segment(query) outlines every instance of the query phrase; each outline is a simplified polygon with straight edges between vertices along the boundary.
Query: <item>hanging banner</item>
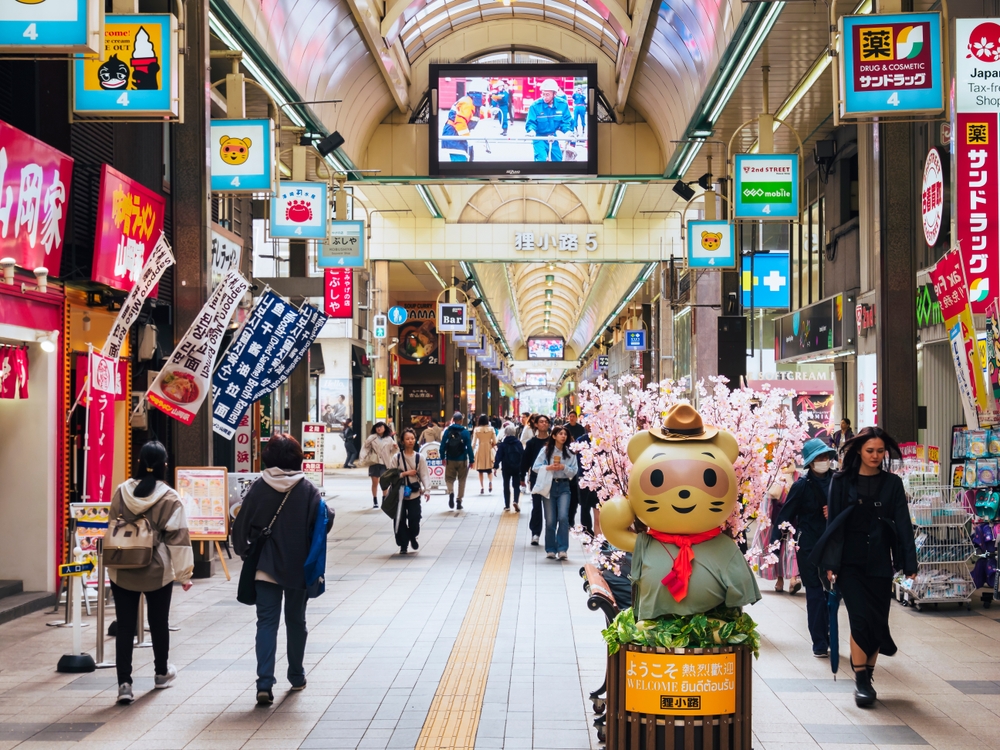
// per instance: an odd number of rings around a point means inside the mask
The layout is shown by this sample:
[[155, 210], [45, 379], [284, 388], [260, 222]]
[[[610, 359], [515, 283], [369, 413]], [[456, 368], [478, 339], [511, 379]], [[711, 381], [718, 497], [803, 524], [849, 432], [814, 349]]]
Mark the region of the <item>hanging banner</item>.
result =
[[292, 372], [306, 355], [328, 319], [323, 312], [309, 304], [303, 304], [299, 309], [299, 318], [293, 327], [291, 333], [291, 346], [286, 349], [286, 353], [279, 364], [271, 385], [265, 388], [265, 381], [262, 380], [254, 399], [256, 401], [290, 376]]
[[252, 433], [250, 422], [250, 413], [248, 412], [242, 416], [235, 432], [235, 471], [238, 473], [246, 473], [252, 471], [252, 453], [251, 449]]
[[[161, 196], [106, 164], [102, 166], [98, 203], [98, 217], [95, 240], [92, 280], [122, 291], [131, 291], [140, 277], [144, 265], [162, 233], [166, 202]], [[158, 295], [155, 286], [149, 293], [154, 297]]]
[[733, 225], [725, 221], [688, 221], [687, 226], [687, 261], [689, 268], [730, 269], [736, 268], [736, 256], [733, 232]]
[[1000, 401], [1000, 300], [995, 299], [987, 306], [986, 318], [987, 370], [990, 390], [995, 401]]
[[270, 202], [271, 208], [270, 223], [268, 232], [271, 238], [306, 239], [304, 238], [323, 239], [327, 237], [327, 227], [329, 220], [329, 208], [327, 194], [328, 187], [326, 183], [314, 182], [287, 182], [283, 181], [279, 183], [277, 192]]
[[975, 398], [971, 385], [972, 380], [969, 362], [964, 343], [961, 324], [957, 323], [949, 329], [949, 339], [953, 361], [957, 376], [959, 392], [967, 425], [970, 429], [978, 429], [980, 426], [976, 407]]
[[387, 419], [387, 380], [383, 378], [377, 378], [375, 381], [375, 420], [379, 421]]
[[[76, 358], [76, 378], [75, 382], [79, 384], [79, 395], [82, 406], [87, 406], [86, 393], [86, 379], [90, 374], [89, 357], [88, 353], [80, 352]], [[130, 399], [130, 394], [127, 386], [128, 364], [127, 360], [119, 358], [117, 362], [115, 386], [115, 401], [126, 401]]]
[[192, 424], [198, 410], [208, 394], [213, 366], [224, 333], [240, 301], [250, 285], [238, 272], [231, 272], [213, 293], [183, 337], [149, 389], [147, 396], [155, 407], [186, 425]]
[[839, 20], [842, 49], [839, 72], [842, 92], [841, 117], [938, 112], [944, 110], [940, 13], [900, 13], [892, 14], [845, 16]]
[[242, 254], [242, 239], [213, 222], [211, 230], [211, 255], [212, 259], [211, 276], [211, 289], [214, 290], [230, 271], [239, 271]]
[[115, 419], [114, 408], [116, 397], [118, 360], [92, 352], [90, 356], [90, 397], [87, 409], [87, 441], [85, 501], [109, 503], [113, 492], [112, 477], [115, 449]]
[[74, 159], [0, 120], [0, 235], [4, 257], [12, 257], [18, 266], [31, 270], [45, 266], [54, 277], [59, 273], [66, 221], [65, 208], [68, 202]]
[[273, 139], [274, 123], [270, 120], [257, 119], [253, 120], [221, 119], [212, 121], [210, 129], [211, 177], [211, 192], [274, 192], [275, 183]]
[[126, 14], [119, 15], [109, 14], [105, 16], [103, 54], [77, 58], [73, 65], [73, 109], [76, 114], [111, 116], [125, 119], [139, 117], [178, 117], [180, 112], [177, 19], [171, 14]]
[[737, 154], [735, 158], [735, 189], [734, 218], [739, 219], [796, 219], [799, 214], [799, 158], [797, 154]]
[[325, 291], [324, 310], [327, 316], [336, 319], [353, 319], [353, 271], [349, 269], [341, 269], [327, 268], [324, 273]]
[[138, 281], [132, 288], [123, 304], [101, 351], [106, 356], [117, 359], [128, 331], [137, 318], [145, 301], [157, 284], [164, 271], [176, 262], [162, 232], [153, 250], [146, 260]]
[[7, 52], [41, 53], [96, 52], [100, 50], [101, 38], [100, 33], [103, 4], [100, 0], [21, 0], [0, 4], [0, 46]]
[[468, 329], [467, 305], [464, 303], [437, 303], [437, 330], [441, 332], [450, 332], [462, 334], [467, 333]]
[[955, 103], [957, 112], [996, 111], [1000, 108], [1000, 92], [996, 83], [1000, 76], [1000, 24], [996, 18], [960, 18], [955, 20], [956, 33], [955, 56], [956, 60], [955, 77]]
[[332, 221], [329, 225], [329, 232], [324, 241], [319, 244], [317, 257], [318, 267], [363, 267], [365, 263], [365, 221]]

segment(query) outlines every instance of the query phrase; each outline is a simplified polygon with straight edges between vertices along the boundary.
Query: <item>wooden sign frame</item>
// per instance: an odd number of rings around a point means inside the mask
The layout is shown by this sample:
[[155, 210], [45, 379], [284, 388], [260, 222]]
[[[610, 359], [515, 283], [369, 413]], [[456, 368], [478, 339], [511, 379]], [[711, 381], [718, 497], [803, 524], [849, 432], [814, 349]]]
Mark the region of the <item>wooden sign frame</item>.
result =
[[223, 482], [222, 493], [222, 503], [223, 519], [225, 526], [225, 531], [223, 535], [190, 533], [191, 542], [201, 542], [201, 554], [205, 553], [204, 542], [214, 542], [220, 560], [228, 581], [231, 577], [221, 547], [220, 542], [224, 541], [228, 542], [230, 530], [229, 501], [228, 490], [228, 471], [227, 467], [211, 466], [177, 466], [174, 472], [174, 487], [184, 506], [187, 515], [187, 501], [182, 493], [180, 481], [183, 473], [192, 472], [206, 472], [220, 474]]

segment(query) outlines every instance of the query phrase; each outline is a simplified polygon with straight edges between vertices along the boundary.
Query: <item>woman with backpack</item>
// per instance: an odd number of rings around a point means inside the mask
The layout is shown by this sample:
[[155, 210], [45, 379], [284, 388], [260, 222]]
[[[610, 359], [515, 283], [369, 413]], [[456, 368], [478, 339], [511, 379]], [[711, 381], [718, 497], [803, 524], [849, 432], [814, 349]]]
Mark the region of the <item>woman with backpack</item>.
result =
[[[314, 544], [313, 535], [323, 504], [318, 490], [302, 473], [303, 452], [298, 441], [288, 434], [276, 434], [269, 439], [261, 456], [266, 467], [261, 476], [249, 489], [234, 523], [232, 533], [234, 550], [250, 564], [254, 544], [260, 544], [253, 580], [253, 595], [243, 603], [255, 603], [257, 614], [256, 648], [257, 668], [257, 705], [270, 705], [273, 701], [273, 692], [278, 630], [283, 600], [287, 640], [287, 676], [293, 692], [305, 689], [306, 680], [303, 662], [307, 636], [306, 608], [309, 591], [305, 570], [310, 551]], [[327, 535], [332, 525], [332, 513], [328, 510], [324, 522]]]
[[386, 470], [398, 449], [391, 427], [386, 422], [380, 421], [373, 426], [373, 430], [366, 440], [361, 451], [360, 461], [368, 464], [372, 488], [373, 508], [378, 508], [378, 497], [379, 479]]
[[517, 436], [517, 427], [509, 423], [504, 430], [504, 437], [498, 446], [494, 462], [494, 470], [501, 469], [502, 482], [504, 495], [504, 512], [510, 511], [511, 505], [511, 493], [513, 492], [513, 511], [519, 514], [519, 504], [520, 488], [519, 477], [524, 448]]
[[180, 582], [185, 592], [192, 587], [193, 555], [183, 503], [175, 490], [166, 484], [167, 454], [165, 447], [155, 440], [142, 445], [135, 475], [117, 488], [112, 499], [109, 514], [108, 546], [113, 546], [116, 527], [133, 538], [142, 538], [135, 531], [150, 530], [151, 553], [148, 564], [141, 567], [115, 565], [114, 551], [107, 557], [112, 591], [115, 601], [117, 625], [116, 642], [116, 666], [119, 685], [117, 703], [130, 704], [134, 701], [132, 685], [133, 643], [137, 626], [140, 598], [145, 595], [149, 627], [154, 657], [154, 689], [169, 688], [178, 672], [169, 661], [169, 614], [174, 580]]
[[408, 545], [415, 551], [419, 549], [417, 538], [420, 530], [421, 510], [421, 494], [429, 501], [430, 477], [426, 463], [415, 449], [417, 439], [414, 429], [406, 428], [402, 433], [400, 449], [389, 468], [399, 468], [402, 479], [400, 503], [403, 507], [398, 511], [394, 528], [396, 544], [400, 547], [400, 554], [408, 554]]

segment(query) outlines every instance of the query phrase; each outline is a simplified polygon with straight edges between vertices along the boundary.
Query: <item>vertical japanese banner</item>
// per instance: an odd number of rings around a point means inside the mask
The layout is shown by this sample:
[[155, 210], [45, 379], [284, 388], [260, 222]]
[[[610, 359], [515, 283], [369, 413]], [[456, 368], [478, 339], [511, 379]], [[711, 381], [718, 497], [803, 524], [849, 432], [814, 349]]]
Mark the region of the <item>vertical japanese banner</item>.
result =
[[956, 154], [955, 176], [956, 184], [955, 202], [957, 236], [968, 286], [968, 296], [974, 313], [982, 314], [991, 300], [996, 299], [1000, 290], [1000, 190], [997, 185], [1000, 178], [1000, 161], [998, 147], [998, 113], [994, 112], [957, 113]]
[[90, 356], [90, 394], [87, 418], [87, 442], [85, 498], [87, 502], [110, 502], [111, 498], [115, 446], [114, 413], [116, 394], [118, 364], [116, 360], [93, 352]]
[[162, 232], [157, 242], [149, 256], [144, 263], [138, 280], [133, 286], [121, 308], [101, 351], [106, 356], [117, 358], [129, 329], [138, 317], [145, 301], [157, 284], [165, 270], [176, 262]]
[[375, 420], [385, 420], [387, 417], [387, 380], [383, 378], [377, 378], [375, 381]]
[[331, 318], [342, 319], [353, 319], [353, 273], [351, 269], [327, 268], [325, 272], [325, 314]]
[[252, 452], [251, 448], [252, 434], [250, 422], [250, 412], [244, 413], [235, 431], [235, 472], [252, 472]]
[[989, 387], [994, 399], [1000, 401], [1000, 299], [995, 299], [990, 302], [986, 312], [986, 333], [987, 369], [989, 381]]

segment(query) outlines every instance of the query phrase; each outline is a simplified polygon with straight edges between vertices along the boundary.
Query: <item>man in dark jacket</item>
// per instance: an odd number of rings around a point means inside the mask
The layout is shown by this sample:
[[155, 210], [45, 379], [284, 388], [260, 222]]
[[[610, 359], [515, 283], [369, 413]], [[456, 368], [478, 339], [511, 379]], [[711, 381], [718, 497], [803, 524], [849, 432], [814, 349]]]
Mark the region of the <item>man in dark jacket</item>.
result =
[[[531, 469], [540, 451], [544, 448], [549, 436], [550, 418], [541, 414], [536, 421], [536, 435], [529, 440], [525, 446], [520, 469], [520, 484], [522, 489], [529, 489], [534, 486], [537, 476]], [[532, 510], [528, 528], [532, 534], [531, 545], [538, 546], [543, 527], [543, 499], [540, 495], [532, 494]]]
[[517, 429], [514, 425], [509, 425], [505, 428], [503, 440], [499, 443], [494, 460], [494, 470], [501, 467], [504, 495], [505, 511], [510, 510], [511, 500], [511, 491], [513, 491], [513, 511], [519, 513], [520, 479], [520, 470], [524, 449], [516, 435]]
[[470, 463], [474, 463], [475, 457], [472, 447], [471, 434], [463, 425], [464, 417], [461, 412], [455, 412], [451, 423], [444, 431], [441, 437], [441, 449], [446, 466], [445, 480], [449, 495], [449, 508], [456, 508], [456, 500], [454, 488], [455, 480], [458, 480], [457, 510], [461, 510]]
[[345, 461], [344, 468], [354, 468], [354, 462], [358, 457], [357, 437], [353, 427], [353, 423], [352, 419], [348, 418], [344, 420], [342, 433], [347, 457]]

